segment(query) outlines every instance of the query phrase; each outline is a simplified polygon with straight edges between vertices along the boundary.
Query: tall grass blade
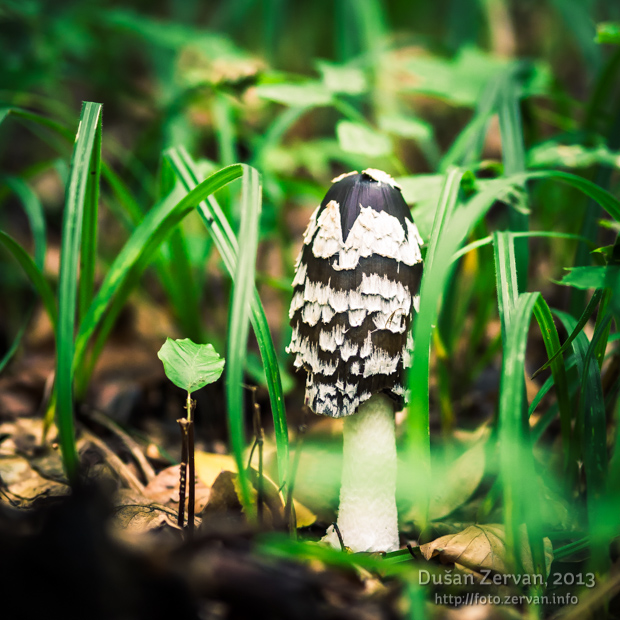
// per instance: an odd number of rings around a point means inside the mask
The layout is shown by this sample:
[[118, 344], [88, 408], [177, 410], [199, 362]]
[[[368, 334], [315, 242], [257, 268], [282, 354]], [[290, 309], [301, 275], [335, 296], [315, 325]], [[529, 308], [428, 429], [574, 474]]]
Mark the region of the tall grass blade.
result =
[[[500, 470], [503, 483], [504, 501], [504, 519], [507, 547], [512, 557], [514, 569], [521, 572], [523, 564], [521, 554], [526, 545], [530, 546], [536, 574], [545, 575], [545, 562], [542, 529], [536, 491], [532, 492], [532, 486], [536, 487], [536, 479], [527, 421], [524, 382], [525, 354], [529, 323], [540, 293], [523, 293], [517, 300], [507, 333], [507, 339], [504, 349], [499, 409]], [[520, 525], [527, 522], [527, 541], [523, 537], [523, 529]]]
[[14, 192], [19, 199], [23, 207], [28, 219], [34, 243], [34, 263], [42, 272], [44, 265], [47, 245], [46, 234], [46, 223], [43, 208], [39, 199], [36, 194], [25, 181], [18, 177], [8, 176], [0, 177], [0, 183], [7, 185], [10, 190]]
[[[609, 540], [605, 540], [604, 536], [607, 531], [604, 525], [605, 517], [603, 500], [605, 492], [607, 472], [606, 426], [605, 407], [599, 367], [594, 358], [597, 344], [607, 326], [605, 322], [597, 329], [591, 343], [583, 331], [579, 332], [572, 344], [579, 370], [580, 384], [579, 405], [571, 449], [571, 460], [582, 461], [586, 477], [587, 489], [586, 501], [589, 527], [591, 536], [590, 540], [593, 568], [599, 573], [606, 568], [609, 559], [608, 554]], [[575, 331], [577, 323], [571, 315], [554, 309], [554, 314], [560, 319], [568, 331]]]
[[130, 280], [136, 283], [137, 277], [144, 270], [156, 251], [178, 223], [202, 201], [208, 196], [242, 175], [242, 165], [234, 165], [216, 172], [185, 195], [178, 203], [174, 196], [169, 196], [151, 209], [129, 239], [111, 266], [81, 325], [76, 339], [75, 358], [76, 368], [81, 368], [87, 345], [110, 306], [115, 296], [121, 293], [128, 294], [130, 288], [125, 286]]
[[101, 122], [101, 104], [86, 102], [83, 106], [72, 158], [63, 219], [58, 298], [57, 361], [56, 373], [57, 421], [64, 468], [68, 478], [75, 479], [79, 464], [75, 441], [73, 414], [73, 379], [74, 333], [76, 321], [77, 289], [83, 221], [86, 197], [90, 180], [91, 160], [97, 139], [98, 126]]
[[[498, 101], [498, 110], [502, 148], [502, 157], [504, 165], [504, 175], [509, 176], [525, 171], [525, 151], [521, 119], [519, 91], [517, 81], [517, 74], [519, 70], [519, 65], [515, 64], [510, 71], [505, 72], [503, 79]], [[517, 278], [520, 292], [527, 289], [529, 255], [527, 238], [517, 240], [514, 245]], [[529, 227], [529, 219], [528, 214], [511, 206], [508, 213], [510, 230], [514, 232], [526, 232]]]
[[4, 246], [13, 256], [17, 260], [37, 292], [40, 296], [53, 327], [55, 328], [57, 324], [57, 313], [56, 302], [53, 290], [38, 267], [25, 249], [16, 241], [10, 236], [2, 231], [0, 231], [0, 244]]
[[[22, 204], [28, 219], [34, 242], [34, 264], [41, 274], [37, 274], [42, 276], [46, 251], [46, 224], [42, 205], [36, 194], [32, 190], [27, 183], [17, 177], [7, 176], [0, 179], [19, 199]], [[28, 310], [21, 326], [9, 349], [0, 361], [0, 373], [4, 369], [18, 349], [30, 318], [31, 310]], [[20, 251], [13, 244], [13, 254]], [[34, 271], [31, 265], [27, 265], [32, 275]]]
[[[276, 440], [279, 480], [281, 485], [286, 484], [288, 465], [288, 435], [281, 379], [276, 352], [274, 347], [266, 317], [257, 291], [254, 289], [251, 305], [251, 321], [262, 358], [270, 399]], [[200, 214], [212, 237], [225, 266], [231, 277], [236, 273], [238, 246], [237, 240], [227, 220], [215, 199], [211, 197], [200, 206]], [[181, 149], [171, 149], [167, 154], [167, 159], [188, 191], [197, 184], [198, 174], [195, 165], [187, 153]]]
[[93, 297], [97, 250], [98, 207], [99, 197], [99, 187], [101, 171], [101, 123], [98, 123], [95, 130], [94, 142], [90, 159], [87, 188], [84, 204], [81, 251], [79, 289], [79, 318], [83, 318]]
[[499, 314], [501, 323], [503, 343], [506, 344], [508, 330], [510, 323], [510, 318], [519, 294], [518, 289], [515, 255], [514, 241], [512, 235], [507, 232], [493, 232], [493, 240], [496, 276], [496, 282]]
[[564, 454], [564, 469], [567, 470], [570, 464], [570, 444], [572, 420], [572, 411], [569, 394], [567, 374], [563, 357], [559, 354], [560, 348], [559, 336], [550, 310], [544, 298], [540, 295], [534, 307], [534, 314], [539, 326], [549, 361], [556, 390], [556, 395], [560, 417], [561, 434]]
[[259, 221], [261, 206], [261, 189], [259, 175], [256, 169], [244, 165], [241, 219], [239, 236], [243, 241], [239, 253], [233, 281], [233, 287], [227, 355], [227, 372], [226, 387], [228, 422], [232, 451], [237, 463], [241, 490], [241, 498], [246, 514], [253, 515], [250, 498], [249, 483], [244, 463], [245, 430], [244, 425], [245, 412], [243, 393], [243, 376], [249, 331], [250, 303], [255, 286], [255, 266], [258, 243]]
[[[430, 350], [433, 330], [437, 320], [439, 300], [443, 292], [443, 281], [447, 276], [451, 264], [444, 255], [438, 255], [442, 233], [457, 204], [461, 180], [464, 173], [461, 169], [452, 169], [446, 176], [433, 224], [429, 246], [425, 256], [424, 270], [420, 290], [420, 311], [415, 319], [413, 331], [415, 351], [412, 366], [409, 370], [408, 381], [410, 396], [408, 412], [408, 457], [411, 461], [410, 466], [417, 470], [422, 479], [427, 479], [430, 474], [429, 384]], [[428, 502], [427, 490], [421, 488], [421, 496], [415, 500], [423, 507], [422, 514], [426, 513]], [[438, 272], [442, 275], [436, 277]]]
[[590, 318], [594, 313], [603, 295], [604, 291], [601, 289], [596, 291], [579, 319], [575, 325], [575, 327], [566, 340], [550, 359], [532, 374], [532, 379], [536, 378], [539, 374], [545, 370], [554, 362], [556, 358], [564, 353], [572, 343], [573, 341], [582, 330]]

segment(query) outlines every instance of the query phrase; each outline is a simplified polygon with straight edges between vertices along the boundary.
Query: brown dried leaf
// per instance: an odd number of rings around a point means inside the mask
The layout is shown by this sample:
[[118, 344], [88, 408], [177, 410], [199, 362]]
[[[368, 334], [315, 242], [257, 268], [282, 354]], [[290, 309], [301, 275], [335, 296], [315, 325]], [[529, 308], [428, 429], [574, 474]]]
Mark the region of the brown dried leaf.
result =
[[[220, 475], [226, 473], [236, 475], [237, 469], [236, 462], [232, 456], [198, 451], [195, 456], [196, 464], [196, 471], [199, 478], [208, 486], [212, 487]], [[263, 473], [265, 500], [277, 514], [283, 514], [284, 500], [275, 483], [269, 476]], [[298, 528], [307, 527], [313, 524], [316, 520], [316, 515], [304, 505], [294, 499], [294, 504], [296, 516], [296, 524]], [[258, 485], [258, 472], [253, 467], [250, 471], [251, 482], [254, 486], [253, 493], [253, 502], [257, 495], [256, 489]], [[213, 508], [217, 505], [218, 511], [224, 507], [217, 503], [223, 501], [221, 497], [216, 499]], [[233, 511], [237, 510], [234, 500], [231, 504]], [[238, 510], [242, 508], [238, 497], [237, 497]], [[225, 476], [222, 480], [227, 480], [230, 478]], [[236, 486], [236, 478], [233, 478]], [[228, 497], [227, 501], [232, 499]]]
[[[428, 518], [432, 520], [443, 518], [461, 506], [474, 494], [482, 479], [485, 469], [485, 460], [486, 442], [489, 435], [488, 428], [482, 439], [476, 443], [453, 462], [443, 466], [439, 463], [433, 463], [433, 478], [430, 488], [430, 501]], [[423, 517], [418, 503], [410, 506], [407, 510], [401, 511], [401, 523], [420, 521]], [[400, 497], [415, 497], [415, 492], [408, 490], [407, 485], [411, 483], [419, 484], [418, 478], [414, 480], [399, 480], [399, 488], [398, 493]]]
[[121, 539], [131, 544], [137, 544], [136, 535], [151, 534], [172, 533], [179, 529], [176, 523], [176, 516], [162, 504], [150, 502], [149, 498], [124, 490], [119, 493], [114, 518], [111, 523], [113, 532]]
[[[163, 470], [153, 479], [148, 484], [144, 490], [144, 496], [152, 501], [168, 506], [176, 510], [178, 510], [180, 474], [179, 465], [173, 465]], [[197, 476], [195, 488], [195, 513], [197, 514], [203, 510], [209, 499], [210, 492], [210, 488]]]
[[[442, 563], [453, 563], [459, 568], [473, 572], [482, 578], [481, 570], [485, 569], [505, 574], [509, 569], [506, 563], [505, 530], [503, 525], [497, 524], [488, 525], [473, 525], [456, 534], [441, 537], [429, 543], [420, 546], [420, 550], [427, 560], [437, 556]], [[534, 568], [529, 548], [526, 544], [522, 550], [521, 556], [523, 567], [526, 573], [534, 574]], [[544, 542], [547, 575], [550, 568], [553, 556], [551, 541], [545, 537]]]

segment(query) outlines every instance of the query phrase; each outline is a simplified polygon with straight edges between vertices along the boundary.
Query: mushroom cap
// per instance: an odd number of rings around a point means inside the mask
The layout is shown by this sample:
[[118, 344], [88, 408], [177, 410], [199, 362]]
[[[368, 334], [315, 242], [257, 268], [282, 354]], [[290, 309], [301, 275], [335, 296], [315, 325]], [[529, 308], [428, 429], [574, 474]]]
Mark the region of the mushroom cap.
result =
[[404, 369], [409, 365], [412, 350], [411, 325], [413, 313], [419, 306], [418, 291], [422, 273], [421, 238], [398, 186], [387, 173], [370, 168], [361, 173], [353, 172], [337, 177], [322, 202], [311, 217], [296, 268], [293, 297], [289, 313], [293, 332], [288, 351], [295, 355], [295, 366], [307, 370], [306, 403], [317, 414], [341, 417], [355, 413], [361, 403], [380, 391], [390, 396], [399, 408], [405, 403]]

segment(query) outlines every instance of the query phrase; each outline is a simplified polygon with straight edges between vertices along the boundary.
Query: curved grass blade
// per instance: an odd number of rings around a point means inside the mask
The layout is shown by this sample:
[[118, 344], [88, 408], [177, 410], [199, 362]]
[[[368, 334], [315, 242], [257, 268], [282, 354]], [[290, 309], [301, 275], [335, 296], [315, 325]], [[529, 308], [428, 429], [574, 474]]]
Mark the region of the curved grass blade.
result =
[[0, 242], [13, 256], [19, 263], [28, 277], [33, 286], [40, 296], [52, 325], [55, 330], [57, 323], [57, 312], [54, 294], [49, 284], [45, 279], [41, 271], [23, 247], [9, 235], [0, 230]]
[[[34, 264], [42, 275], [46, 251], [46, 224], [43, 209], [40, 201], [34, 191], [20, 177], [5, 176], [0, 179], [20, 200], [28, 219], [34, 242]], [[26, 317], [9, 349], [0, 361], [0, 373], [4, 369], [18, 349], [30, 318], [32, 307], [26, 313]]]
[[550, 310], [544, 298], [540, 295], [534, 307], [534, 315], [538, 323], [549, 360], [556, 390], [556, 395], [560, 417], [561, 434], [564, 453], [564, 469], [567, 470], [569, 466], [570, 445], [572, 418], [567, 375], [563, 357], [558, 354], [561, 349], [557, 330]]
[[254, 513], [250, 498], [250, 489], [244, 462], [243, 452], [245, 444], [244, 421], [245, 414], [243, 392], [243, 376], [249, 331], [250, 303], [255, 286], [255, 265], [258, 243], [259, 221], [261, 206], [261, 189], [259, 175], [256, 169], [244, 165], [241, 219], [239, 236], [243, 241], [239, 253], [233, 281], [233, 289], [228, 343], [226, 359], [228, 364], [226, 380], [227, 411], [231, 446], [237, 465], [241, 490], [241, 498], [246, 514], [252, 519]]
[[76, 339], [75, 356], [76, 369], [81, 366], [86, 350], [86, 346], [109, 308], [114, 297], [122, 290], [130, 292], [122, 287], [128, 278], [142, 272], [157, 249], [173, 228], [206, 197], [242, 175], [242, 166], [237, 164], [223, 169], [213, 174], [178, 201], [169, 196], [154, 207], [144, 218], [125, 245], [111, 266], [81, 325]]
[[620, 201], [607, 191], [590, 181], [581, 177], [566, 172], [554, 170], [543, 170], [539, 171], [531, 171], [515, 175], [509, 178], [508, 182], [517, 183], [528, 180], [545, 179], [552, 179], [574, 187], [591, 198], [608, 212], [616, 221], [620, 221]]
[[527, 535], [536, 574], [545, 575], [545, 561], [542, 530], [538, 502], [532, 498], [532, 486], [536, 480], [533, 456], [525, 417], [526, 407], [524, 383], [525, 355], [529, 323], [535, 306], [540, 296], [540, 293], [524, 293], [518, 297], [508, 329], [502, 371], [499, 410], [499, 442], [502, 447], [500, 454], [500, 469], [503, 483], [504, 497], [504, 518], [507, 548], [513, 559], [515, 570], [522, 571], [522, 563], [520, 553], [526, 542], [523, 538], [522, 522], [527, 524]]
[[63, 220], [58, 297], [59, 303], [59, 316], [57, 334], [57, 367], [56, 371], [57, 419], [64, 468], [68, 477], [73, 480], [77, 474], [79, 462], [76, 448], [73, 415], [73, 383], [74, 333], [76, 320], [77, 288], [83, 221], [83, 216], [91, 169], [91, 159], [95, 146], [98, 127], [101, 121], [101, 104], [86, 102], [83, 106], [72, 159]]
[[[518, 63], [514, 63], [510, 69], [503, 74], [502, 83], [498, 97], [498, 111], [502, 149], [502, 159], [504, 166], [504, 174], [508, 176], [523, 172], [525, 168], [525, 152], [520, 107], [520, 101], [517, 77], [520, 67]], [[527, 239], [520, 239], [514, 243], [514, 250], [518, 288], [518, 290], [527, 290], [529, 255]], [[508, 211], [509, 225], [510, 230], [516, 232], [523, 232], [529, 229], [529, 218], [528, 214], [511, 207]], [[524, 191], [524, 186], [517, 186], [520, 190]]]
[[573, 341], [582, 330], [596, 309], [604, 292], [602, 289], [598, 289], [593, 295], [590, 301], [575, 326], [575, 328], [563, 344], [547, 362], [532, 374], [531, 379], [535, 379], [539, 374], [545, 370], [554, 362], [556, 358], [564, 353], [572, 343]]
[[[262, 358], [270, 398], [276, 441], [279, 481], [281, 486], [286, 484], [288, 465], [288, 434], [282, 386], [277, 356], [265, 314], [257, 291], [254, 289], [251, 305], [251, 321]], [[215, 199], [211, 196], [206, 202], [200, 205], [200, 214], [213, 239], [228, 272], [232, 278], [236, 271], [238, 247], [237, 240], [227, 220]], [[198, 173], [194, 164], [189, 155], [182, 149], [170, 149], [166, 155], [175, 172], [188, 191], [197, 185]]]
[[519, 294], [518, 289], [514, 242], [511, 233], [507, 232], [496, 232], [492, 234], [493, 240], [496, 275], [496, 283], [498, 299], [498, 306], [502, 330], [502, 336], [504, 344], [506, 343], [511, 314]]
[[47, 244], [46, 239], [46, 223], [43, 208], [38, 197], [28, 184], [18, 177], [8, 176], [0, 177], [0, 182], [4, 183], [10, 190], [14, 192], [21, 202], [28, 219], [34, 243], [34, 262], [41, 272], [43, 270]]
[[[604, 500], [607, 481], [607, 462], [605, 406], [601, 382], [600, 372], [595, 356], [597, 344], [604, 333], [611, 316], [607, 315], [606, 320], [601, 323], [595, 332], [592, 341], [588, 342], [587, 336], [581, 331], [573, 342], [573, 349], [575, 353], [581, 379], [577, 422], [573, 436], [571, 459], [582, 459], [588, 488], [587, 499], [587, 511], [591, 538], [590, 543], [594, 570], [601, 571], [605, 569], [609, 560], [608, 551], [609, 540], [604, 537], [610, 533], [605, 526], [606, 518]], [[576, 321], [571, 315], [554, 309], [554, 314], [561, 320], [567, 330], [574, 331], [576, 327]]]
[[[547, 410], [547, 411], [536, 423], [532, 428], [532, 441], [534, 444], [540, 440], [548, 426], [555, 418], [559, 410], [557, 402]], [[527, 417], [531, 417], [538, 406], [544, 397], [554, 385], [554, 379], [552, 374], [547, 379], [530, 404]], [[574, 356], [570, 356], [565, 365], [566, 374], [571, 374], [571, 372], [576, 366], [576, 361]], [[578, 381], [576, 378], [573, 382], [569, 380], [569, 398], [573, 398], [577, 391], [578, 387]]]
[[[420, 473], [422, 478], [430, 477], [429, 383], [430, 351], [433, 329], [437, 321], [439, 299], [443, 293], [444, 283], [448, 276], [451, 263], [440, 250], [446, 225], [457, 205], [460, 186], [464, 171], [454, 168], [447, 174], [434, 220], [429, 246], [425, 256], [424, 270], [420, 288], [420, 310], [415, 319], [413, 329], [415, 348], [412, 366], [409, 370], [408, 381], [410, 396], [408, 416], [408, 457], [411, 461], [410, 466]], [[424, 496], [415, 499], [419, 506], [428, 506], [427, 490], [423, 490]], [[423, 508], [422, 514], [426, 513], [427, 508]]]
[[89, 161], [88, 180], [84, 205], [79, 280], [79, 318], [83, 318], [93, 297], [97, 249], [98, 205], [99, 199], [99, 187], [101, 171], [101, 147], [102, 135], [101, 122], [96, 125], [92, 154]]
[[[591, 249], [596, 249], [593, 243], [584, 236], [570, 233], [553, 232], [543, 231], [530, 231], [526, 232], [510, 232], [514, 238], [528, 237], [542, 238], [546, 237], [566, 239], [577, 240], [582, 242], [591, 246]], [[465, 246], [459, 250], [453, 255], [452, 260], [455, 261], [471, 251], [489, 245], [493, 243], [493, 236], [489, 236], [477, 240]]]

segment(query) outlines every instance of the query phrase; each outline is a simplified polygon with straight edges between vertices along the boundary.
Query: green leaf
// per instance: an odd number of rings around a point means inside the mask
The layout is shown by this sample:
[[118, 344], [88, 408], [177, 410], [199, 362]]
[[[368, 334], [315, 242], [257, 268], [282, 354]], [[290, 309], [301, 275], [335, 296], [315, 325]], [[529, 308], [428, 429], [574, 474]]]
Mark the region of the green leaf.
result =
[[597, 31], [595, 40], [597, 43], [620, 44], [620, 22], [605, 22], [597, 24]]
[[620, 266], [590, 266], [588, 267], [579, 267], [571, 268], [568, 274], [566, 274], [560, 282], [560, 284], [574, 287], [580, 289], [590, 289], [609, 288], [617, 290], [617, 288], [620, 284]]
[[332, 94], [321, 82], [307, 82], [300, 84], [291, 84], [287, 83], [279, 84], [265, 84], [259, 85], [256, 89], [258, 96], [268, 100], [293, 107], [326, 106], [332, 104]]
[[371, 157], [378, 157], [388, 155], [392, 152], [392, 145], [389, 137], [381, 133], [379, 133], [364, 125], [348, 121], [340, 121], [337, 126], [337, 135], [340, 146], [344, 151], [362, 154]]
[[157, 354], [163, 363], [166, 376], [178, 387], [190, 393], [218, 380], [222, 373], [225, 362], [215, 350], [211, 344], [196, 344], [188, 338], [180, 340], [174, 340], [168, 338]]
[[368, 86], [364, 73], [360, 68], [353, 66], [336, 64], [319, 59], [316, 63], [317, 68], [321, 74], [323, 85], [330, 91], [334, 93], [342, 93], [350, 95], [356, 95], [361, 94], [367, 90]]

